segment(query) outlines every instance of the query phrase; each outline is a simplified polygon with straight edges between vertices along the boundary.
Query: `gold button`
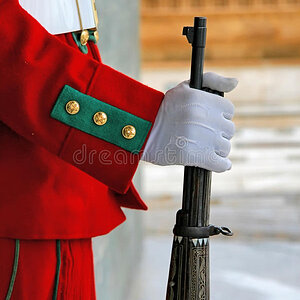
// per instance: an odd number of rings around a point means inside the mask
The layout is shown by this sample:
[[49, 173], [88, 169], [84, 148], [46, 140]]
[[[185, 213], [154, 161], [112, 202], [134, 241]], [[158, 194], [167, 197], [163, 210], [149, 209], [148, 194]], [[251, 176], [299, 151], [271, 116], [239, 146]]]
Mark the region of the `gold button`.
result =
[[89, 39], [89, 34], [88, 30], [84, 30], [81, 32], [80, 41], [81, 45], [84, 45], [82, 46], [86, 45]]
[[134, 126], [130, 125], [126, 125], [122, 130], [122, 134], [124, 138], [129, 139], [130, 139], [134, 138], [136, 134], [136, 130]]
[[94, 36], [97, 43], [99, 40], [99, 34], [97, 30], [94, 32]]
[[104, 125], [107, 121], [107, 115], [103, 112], [97, 112], [96, 114], [95, 112], [93, 119], [95, 124], [100, 126]]
[[72, 115], [77, 114], [79, 112], [80, 108], [80, 106], [78, 102], [73, 100], [71, 101], [69, 101], [66, 105], [66, 109], [67, 113], [68, 113]]

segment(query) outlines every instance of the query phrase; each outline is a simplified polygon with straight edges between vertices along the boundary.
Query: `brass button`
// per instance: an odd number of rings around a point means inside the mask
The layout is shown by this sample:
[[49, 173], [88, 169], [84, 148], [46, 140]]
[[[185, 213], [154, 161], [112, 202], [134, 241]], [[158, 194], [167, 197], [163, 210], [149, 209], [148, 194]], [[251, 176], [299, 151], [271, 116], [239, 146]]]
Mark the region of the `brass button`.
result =
[[78, 102], [73, 100], [71, 101], [69, 101], [66, 105], [66, 109], [67, 113], [72, 114], [70, 115], [74, 115], [78, 113], [80, 109], [80, 106]]
[[88, 30], [84, 30], [81, 32], [80, 41], [81, 45], [83, 45], [83, 46], [87, 44], [89, 39], [89, 34]]
[[99, 34], [97, 30], [95, 31], [94, 32], [94, 36], [97, 43], [99, 40]]
[[134, 126], [130, 125], [126, 125], [122, 130], [122, 134], [124, 138], [129, 139], [130, 139], [134, 138], [136, 134], [136, 130]]
[[106, 113], [102, 112], [97, 112], [96, 114], [95, 112], [93, 119], [95, 124], [100, 126], [104, 125], [107, 121], [107, 117]]

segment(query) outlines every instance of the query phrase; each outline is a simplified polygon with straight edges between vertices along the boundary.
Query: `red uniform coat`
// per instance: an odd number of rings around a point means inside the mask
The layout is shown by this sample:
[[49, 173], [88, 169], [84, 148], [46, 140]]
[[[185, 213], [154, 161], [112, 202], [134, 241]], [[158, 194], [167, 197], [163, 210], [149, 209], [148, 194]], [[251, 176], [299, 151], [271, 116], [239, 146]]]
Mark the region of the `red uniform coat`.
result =
[[[0, 185], [0, 237], [24, 239], [58, 239], [85, 238], [105, 234], [125, 220], [121, 206], [139, 209], [147, 209], [132, 184], [132, 179], [138, 164], [140, 155], [135, 155], [123, 149], [121, 163], [114, 158], [120, 147], [65, 124], [51, 117], [51, 112], [63, 88], [67, 85], [76, 90], [134, 115], [153, 124], [159, 107], [164, 95], [102, 64], [96, 45], [89, 43], [89, 55], [84, 55], [79, 51], [71, 35], [52, 36], [32, 17], [20, 6], [17, 0], [0, 0], [0, 38], [1, 42], [0, 53]], [[91, 162], [87, 157], [91, 151], [98, 153], [105, 149], [110, 154], [106, 158], [110, 163], [95, 159]], [[74, 159], [74, 154], [82, 149], [87, 151], [80, 163]], [[147, 139], [146, 135], [141, 151]]]

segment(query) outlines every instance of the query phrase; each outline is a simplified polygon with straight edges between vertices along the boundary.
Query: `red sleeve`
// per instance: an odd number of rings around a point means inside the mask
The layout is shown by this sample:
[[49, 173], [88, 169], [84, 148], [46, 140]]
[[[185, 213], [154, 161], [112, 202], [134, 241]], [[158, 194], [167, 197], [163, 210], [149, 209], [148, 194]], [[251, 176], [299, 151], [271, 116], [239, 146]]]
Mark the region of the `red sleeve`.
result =
[[[64, 86], [67, 85], [80, 92], [93, 97], [128, 112], [153, 124], [159, 107], [164, 95], [126, 76], [64, 44], [50, 34], [32, 17], [20, 6], [17, 0], [0, 0], [0, 18], [1, 22], [0, 33], [1, 46], [0, 51], [0, 99], [1, 103], [0, 120], [20, 135], [32, 142], [40, 145], [56, 155], [102, 182], [118, 192], [125, 193], [131, 185], [131, 180], [137, 167], [141, 154], [135, 155], [115, 145], [51, 118], [50, 114], [56, 101]], [[79, 162], [74, 159], [74, 154], [85, 148], [87, 154], [94, 153], [92, 162], [88, 159]], [[101, 156], [105, 150], [105, 161]]]

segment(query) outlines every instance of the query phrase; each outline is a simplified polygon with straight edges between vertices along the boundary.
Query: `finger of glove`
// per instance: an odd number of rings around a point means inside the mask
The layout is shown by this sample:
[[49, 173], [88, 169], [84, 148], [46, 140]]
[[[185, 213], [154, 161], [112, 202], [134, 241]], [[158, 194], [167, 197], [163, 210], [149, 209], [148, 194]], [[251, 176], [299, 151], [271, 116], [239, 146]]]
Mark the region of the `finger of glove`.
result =
[[219, 137], [218, 137], [215, 143], [215, 151], [217, 154], [218, 155], [222, 157], [227, 157], [229, 154], [231, 149], [231, 145], [230, 141], [222, 136], [221, 136]]
[[218, 153], [212, 152], [210, 157], [208, 161], [207, 160], [207, 165], [204, 167], [207, 169], [214, 172], [220, 173], [231, 169], [232, 165], [232, 162], [227, 158], [222, 157], [217, 154]]
[[236, 78], [232, 78], [224, 77], [215, 73], [211, 72], [208, 72], [203, 74], [203, 87], [206, 87], [216, 91], [223, 92], [227, 93], [235, 89], [238, 84], [238, 80]]
[[207, 95], [207, 97], [213, 97], [210, 99], [206, 99], [206, 104], [202, 101], [197, 104], [194, 98], [193, 103], [189, 103], [185, 105], [182, 105], [180, 110], [178, 110], [178, 115], [173, 115], [173, 119], [176, 120], [177, 128], [188, 129], [192, 129], [187, 131], [198, 132], [200, 128], [205, 129], [204, 133], [202, 129], [200, 132], [204, 135], [208, 134], [207, 130], [213, 132], [218, 136], [222, 136], [227, 139], [230, 140], [233, 136], [235, 132], [235, 126], [233, 122], [225, 117], [223, 111], [225, 110], [230, 111], [227, 113], [233, 115], [233, 108], [232, 104], [227, 100], [225, 98], [223, 102], [219, 100], [224, 98], [215, 99], [216, 96], [211, 95]]
[[181, 104], [192, 105], [190, 104], [195, 105], [195, 104], [199, 105], [203, 105], [213, 111], [213, 112], [218, 111], [222, 112], [224, 117], [228, 118], [226, 119], [230, 119], [233, 117], [235, 108], [234, 107], [233, 103], [229, 100], [225, 98], [215, 94], [210, 93], [200, 90], [189, 88], [182, 93], [182, 96]]
[[[224, 117], [228, 119], [232, 119], [234, 112], [234, 107], [233, 103], [229, 100], [225, 98], [218, 95], [206, 92], [201, 90], [190, 88], [189, 83], [189, 79], [179, 84], [178, 86], [167, 92], [169, 98], [180, 99], [181, 104], [188, 103], [206, 103], [210, 107], [212, 106], [221, 108], [220, 109], [224, 113]], [[220, 75], [214, 74], [218, 76]], [[207, 74], [209, 73], [204, 73]], [[173, 102], [175, 101], [170, 101]]]
[[229, 140], [232, 139], [235, 133], [235, 125], [232, 121], [228, 120], [223, 120], [221, 129], [222, 133], [221, 134], [224, 138]]
[[235, 130], [235, 124], [230, 120], [225, 118], [223, 112], [218, 111], [214, 112], [210, 111], [207, 115], [206, 119], [203, 119], [203, 122], [206, 126], [214, 129], [213, 131], [220, 135], [224, 134], [223, 135], [226, 139], [230, 139], [234, 136]]

